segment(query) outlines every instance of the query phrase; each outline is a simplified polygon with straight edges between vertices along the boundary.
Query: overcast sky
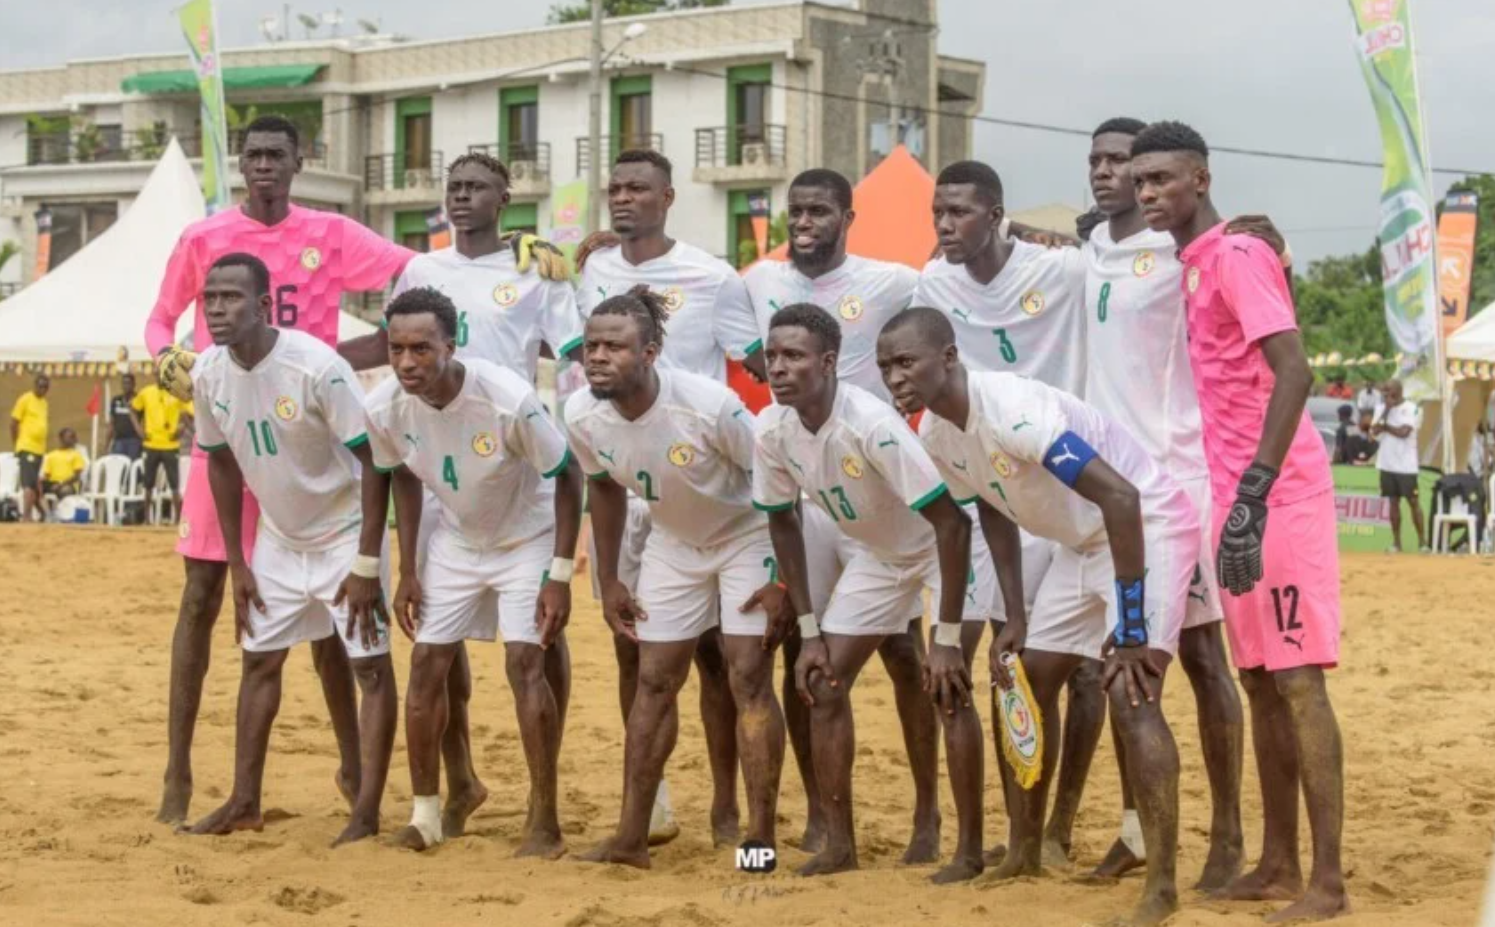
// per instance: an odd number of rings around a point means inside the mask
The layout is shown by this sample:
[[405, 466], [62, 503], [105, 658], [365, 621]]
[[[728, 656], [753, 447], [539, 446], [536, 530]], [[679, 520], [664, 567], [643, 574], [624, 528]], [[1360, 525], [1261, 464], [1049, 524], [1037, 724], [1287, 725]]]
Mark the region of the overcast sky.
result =
[[[1351, 42], [1351, 11], [1344, 0], [1264, 0], [1231, 4], [1194, 0], [1068, 0], [1042, 3], [987, 0], [940, 0], [940, 52], [987, 61], [986, 116], [1086, 128], [1114, 114], [1191, 122], [1212, 144], [1378, 161], [1380, 144], [1369, 96]], [[1495, 132], [1488, 67], [1495, 44], [1495, 5], [1488, 0], [1422, 0], [1414, 9], [1424, 105], [1434, 166], [1495, 171]], [[1282, 162], [1219, 153], [1213, 160], [1217, 203], [1224, 212], [1268, 212], [1289, 233], [1299, 258], [1364, 249], [1375, 236], [1380, 175], [1377, 169]], [[7, 0], [0, 4], [0, 66], [8, 69], [60, 64], [69, 59], [178, 49], [181, 42], [168, 0], [62, 0], [58, 6]], [[983, 124], [977, 129], [975, 154], [1002, 173], [1011, 209], [1059, 201], [1080, 205], [1085, 192], [1086, 139]], [[379, 21], [385, 30], [419, 38], [440, 38], [543, 24], [547, 0], [314, 0], [300, 0], [292, 12], [314, 12], [340, 5], [350, 27], [358, 17]], [[274, 0], [218, 0], [224, 46], [241, 47], [259, 42], [258, 22], [282, 9]], [[1455, 176], [1436, 174], [1439, 194]]]

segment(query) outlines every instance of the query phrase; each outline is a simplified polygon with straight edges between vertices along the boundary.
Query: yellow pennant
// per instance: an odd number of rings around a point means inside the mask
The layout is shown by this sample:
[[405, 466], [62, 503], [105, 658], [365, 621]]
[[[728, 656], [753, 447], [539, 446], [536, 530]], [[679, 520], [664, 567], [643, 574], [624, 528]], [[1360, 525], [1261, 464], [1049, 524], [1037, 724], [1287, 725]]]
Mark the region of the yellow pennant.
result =
[[1016, 782], [1025, 790], [1032, 788], [1040, 780], [1043, 750], [1042, 717], [1022, 664], [1016, 653], [1003, 653], [1001, 658], [1014, 682], [1012, 689], [999, 689], [996, 709], [1002, 724], [1002, 753], [1013, 771]]

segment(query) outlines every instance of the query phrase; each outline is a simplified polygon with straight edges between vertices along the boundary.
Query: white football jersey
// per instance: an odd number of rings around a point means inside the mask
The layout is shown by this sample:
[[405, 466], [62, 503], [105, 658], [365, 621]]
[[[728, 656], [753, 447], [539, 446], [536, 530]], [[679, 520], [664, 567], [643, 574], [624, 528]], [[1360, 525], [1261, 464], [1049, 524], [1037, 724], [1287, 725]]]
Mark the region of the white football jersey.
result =
[[766, 517], [752, 506], [751, 474], [753, 459], [754, 419], [735, 393], [715, 380], [682, 371], [658, 370], [660, 391], [650, 409], [633, 422], [620, 415], [611, 401], [599, 399], [586, 390], [575, 394], [564, 409], [568, 438], [582, 468], [592, 478], [610, 477], [647, 503], [655, 532], [661, 530], [691, 548], [716, 546], [767, 528]]
[[789, 261], [762, 260], [749, 269], [744, 278], [756, 314], [759, 336], [766, 344], [771, 316], [780, 309], [796, 303], [810, 303], [824, 308], [840, 323], [843, 344], [838, 356], [837, 379], [860, 387], [887, 401], [891, 401], [876, 364], [876, 340], [886, 322], [909, 305], [919, 278], [918, 272], [908, 266], [849, 255], [839, 267], [815, 279], [808, 278]]
[[1075, 248], [1050, 249], [1016, 240], [1008, 261], [994, 279], [984, 286], [974, 280], [964, 266], [950, 264], [940, 256], [925, 266], [914, 296], [914, 305], [935, 307], [949, 314], [956, 331], [960, 355], [970, 369], [1020, 373], [1079, 396], [1084, 389], [1084, 256]]
[[530, 383], [534, 383], [540, 342], [548, 343], [558, 359], [582, 342], [582, 319], [570, 284], [546, 280], [533, 269], [520, 275], [510, 248], [505, 247], [496, 252], [476, 258], [466, 258], [453, 247], [413, 257], [394, 287], [393, 296], [418, 287], [433, 287], [451, 298], [459, 312], [455, 356], [463, 360], [477, 358], [515, 370]]
[[866, 545], [885, 560], [909, 561], [933, 557], [935, 542], [933, 529], [918, 511], [946, 492], [946, 484], [916, 436], [892, 406], [866, 391], [848, 383], [838, 383], [832, 413], [817, 434], [807, 431], [793, 407], [770, 405], [759, 414], [753, 473], [753, 503], [766, 511], [782, 510], [798, 502], [802, 490], [810, 503], [820, 506], [847, 536]]
[[440, 523], [467, 547], [480, 550], [514, 547], [550, 531], [554, 524], [553, 480], [570, 460], [565, 438], [543, 408], [533, 387], [512, 370], [476, 358], [463, 361], [465, 376], [459, 394], [444, 409], [437, 409], [404, 390], [393, 376], [382, 383], [370, 394], [367, 410], [368, 429], [374, 465], [385, 473], [404, 464], [441, 502]]
[[584, 320], [605, 299], [623, 294], [641, 282], [663, 297], [667, 308], [666, 333], [659, 363], [662, 368], [686, 370], [725, 383], [727, 357], [740, 360], [757, 347], [759, 335], [746, 288], [738, 272], [724, 261], [678, 239], [666, 254], [636, 266], [625, 260], [621, 246], [593, 252], [587, 259], [576, 294]]
[[298, 551], [321, 551], [337, 545], [362, 524], [358, 464], [350, 449], [368, 441], [364, 421], [364, 395], [353, 369], [336, 351], [316, 338], [296, 330], [280, 329], [272, 351], [251, 370], [242, 369], [225, 346], [213, 346], [201, 354], [192, 370], [197, 443], [205, 452], [229, 447], [263, 514], [262, 526], [284, 547]]
[[1208, 470], [1202, 442], [1201, 417], [1188, 355], [1187, 322], [1182, 287], [1182, 266], [1176, 256], [1176, 244], [1169, 233], [1144, 229], [1119, 243], [1111, 240], [1108, 224], [1102, 222], [1082, 249], [1086, 259], [1085, 312], [1087, 333], [1086, 400], [1132, 435], [1167, 473], [1180, 482], [1207, 478]]
[[963, 428], [927, 410], [920, 423], [919, 436], [958, 499], [980, 497], [1028, 532], [1078, 550], [1090, 549], [1106, 540], [1102, 510], [1061, 481], [1049, 468], [1061, 468], [1075, 452], [1070, 443], [1075, 436], [1090, 446], [1109, 466], [1138, 489], [1145, 520], [1193, 517], [1186, 495], [1161, 472], [1141, 445], [1082, 399], [1032, 379], [1009, 373], [978, 372], [967, 369], [970, 418]]

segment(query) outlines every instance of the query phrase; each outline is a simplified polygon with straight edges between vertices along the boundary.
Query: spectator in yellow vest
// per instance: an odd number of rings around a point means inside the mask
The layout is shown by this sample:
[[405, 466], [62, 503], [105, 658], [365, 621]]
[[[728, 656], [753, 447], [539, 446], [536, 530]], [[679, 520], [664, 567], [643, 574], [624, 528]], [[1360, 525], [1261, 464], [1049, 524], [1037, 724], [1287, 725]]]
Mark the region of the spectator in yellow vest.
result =
[[19, 397], [12, 409], [10, 434], [13, 447], [19, 464], [23, 491], [23, 522], [30, 522], [38, 501], [38, 489], [40, 481], [42, 458], [46, 451], [48, 428], [48, 406], [46, 398], [50, 385], [49, 377], [38, 373], [32, 389]]

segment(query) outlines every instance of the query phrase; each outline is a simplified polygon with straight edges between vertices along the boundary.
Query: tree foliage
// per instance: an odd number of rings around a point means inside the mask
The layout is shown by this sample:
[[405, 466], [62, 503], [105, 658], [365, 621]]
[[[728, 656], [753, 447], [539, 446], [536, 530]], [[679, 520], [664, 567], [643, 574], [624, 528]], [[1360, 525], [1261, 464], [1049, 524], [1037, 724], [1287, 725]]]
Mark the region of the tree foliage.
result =
[[[604, 16], [610, 18], [691, 9], [725, 6], [729, 0], [603, 0]], [[559, 2], [552, 5], [547, 21], [551, 24], [561, 24], [588, 21], [591, 16], [591, 3], [587, 0], [575, 0], [575, 2]]]

